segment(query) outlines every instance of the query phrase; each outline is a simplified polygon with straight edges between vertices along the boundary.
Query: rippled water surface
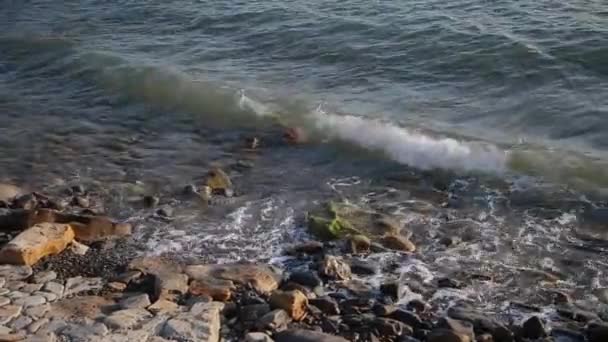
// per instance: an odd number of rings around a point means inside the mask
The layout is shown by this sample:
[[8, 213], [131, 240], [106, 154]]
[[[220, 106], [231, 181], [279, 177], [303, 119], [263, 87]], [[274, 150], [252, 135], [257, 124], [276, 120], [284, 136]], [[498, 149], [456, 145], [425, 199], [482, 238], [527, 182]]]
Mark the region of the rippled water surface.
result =
[[[561, 280], [552, 287], [569, 291], [581, 302], [595, 301], [591, 291], [605, 287], [606, 226], [605, 193], [608, 186], [608, 4], [603, 1], [304, 1], [7, 1], [0, 1], [0, 178], [52, 192], [78, 182], [96, 189], [110, 200], [109, 212], [139, 224], [143, 251], [156, 253], [173, 252], [222, 260], [278, 257], [283, 245], [307, 237], [301, 223], [304, 212], [333, 197], [394, 214], [413, 234], [420, 253], [404, 261], [395, 255], [379, 255], [384, 263], [397, 262], [404, 274], [413, 273], [427, 281], [454, 271], [492, 273], [493, 282], [473, 283], [461, 292], [444, 294], [499, 306], [504, 298], [524, 297], [542, 304], [544, 298], [536, 286], [540, 271], [556, 274]], [[230, 201], [206, 207], [176, 196], [185, 184], [200, 182], [211, 164], [223, 166], [232, 176], [239, 194]], [[149, 219], [149, 213], [133, 205], [142, 194], [156, 194], [176, 209], [172, 222]], [[285, 126], [301, 126], [311, 138], [308, 144], [291, 147], [280, 140]], [[263, 146], [256, 152], [242, 150], [244, 139], [258, 135]], [[438, 243], [446, 235], [463, 241], [449, 248]], [[253, 168], [243, 170], [239, 161], [253, 164]]]

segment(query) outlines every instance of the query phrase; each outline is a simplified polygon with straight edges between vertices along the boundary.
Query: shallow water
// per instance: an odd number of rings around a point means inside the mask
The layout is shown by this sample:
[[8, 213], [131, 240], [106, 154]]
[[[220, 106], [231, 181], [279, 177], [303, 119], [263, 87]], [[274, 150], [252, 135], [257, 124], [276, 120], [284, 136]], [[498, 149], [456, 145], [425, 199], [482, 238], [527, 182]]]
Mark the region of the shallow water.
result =
[[[284, 244], [307, 238], [301, 222], [304, 212], [331, 198], [343, 198], [396, 215], [413, 233], [420, 252], [413, 258], [381, 254], [384, 264], [399, 263], [404, 274], [415, 273], [427, 280], [461, 270], [493, 274], [493, 282], [474, 282], [462, 291], [448, 292], [445, 296], [473, 300], [499, 311], [506, 300], [544, 301], [536, 279], [522, 276], [522, 267], [556, 273], [562, 281], [550, 286], [573, 292], [580, 302], [597, 304], [591, 290], [606, 287], [606, 216], [592, 214], [589, 208], [605, 206], [608, 171], [608, 81], [608, 5], [601, 1], [571, 1], [567, 4], [544, 1], [350, 1], [345, 2], [311, 1], [171, 1], [0, 2], [0, 178], [51, 192], [82, 182], [110, 200], [109, 213], [137, 224], [143, 253], [170, 253], [221, 260], [277, 258]], [[208, 207], [176, 196], [185, 184], [199, 182], [212, 163], [231, 171], [240, 196], [228, 204]], [[156, 194], [177, 209], [171, 222], [149, 219], [149, 213], [133, 204], [143, 194]], [[284, 125], [304, 127], [312, 142], [296, 147], [283, 144], [280, 137]], [[263, 147], [256, 153], [242, 151], [244, 137], [260, 136]], [[459, 237], [463, 242], [447, 249], [438, 242], [443, 235]], [[250, 160], [255, 166], [247, 171], [231, 170], [238, 160]]]

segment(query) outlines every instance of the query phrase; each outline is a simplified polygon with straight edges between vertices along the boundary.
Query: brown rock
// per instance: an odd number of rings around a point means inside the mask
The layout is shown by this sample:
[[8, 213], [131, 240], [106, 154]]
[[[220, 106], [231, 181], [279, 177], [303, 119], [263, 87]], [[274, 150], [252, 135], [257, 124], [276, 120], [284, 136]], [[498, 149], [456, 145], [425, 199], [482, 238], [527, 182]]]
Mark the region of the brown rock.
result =
[[188, 291], [191, 295], [196, 296], [207, 296], [213, 298], [213, 300], [223, 302], [229, 301], [232, 295], [232, 291], [235, 287], [233, 282], [229, 280], [216, 279], [212, 278], [208, 278], [203, 280], [195, 280], [191, 282]]
[[107, 284], [107, 287], [115, 291], [120, 291], [120, 292], [124, 291], [127, 287], [127, 284], [119, 282], [111, 282]]
[[403, 236], [399, 235], [394, 235], [390, 234], [382, 237], [380, 242], [384, 247], [395, 250], [409, 252], [413, 252], [416, 250], [416, 246], [409, 240]]
[[214, 192], [223, 192], [227, 190], [232, 189], [233, 185], [228, 175], [221, 169], [216, 167], [217, 168], [213, 168], [208, 172], [206, 180], [206, 185], [210, 187]]
[[42, 223], [34, 226], [21, 233], [0, 250], [0, 263], [8, 264], [27, 265], [32, 265], [45, 256], [56, 254], [64, 250], [74, 238], [74, 232], [69, 225], [61, 224]]
[[342, 258], [328, 255], [324, 259], [321, 264], [319, 272], [329, 278], [334, 279], [341, 280], [345, 280], [350, 279], [351, 275], [351, 269], [349, 264], [345, 262]]
[[282, 291], [278, 290], [273, 292], [269, 300], [269, 302], [272, 308], [285, 310], [295, 321], [300, 321], [306, 316], [307, 312], [308, 300], [306, 296], [301, 292], [297, 290], [289, 291]]
[[23, 190], [20, 188], [16, 186], [9, 184], [4, 183], [0, 183], [0, 201], [8, 202], [20, 195], [23, 194]]
[[168, 312], [172, 312], [176, 311], [179, 307], [177, 304], [171, 301], [164, 299], [160, 299], [151, 305], [147, 307], [147, 310], [155, 314], [163, 313]]
[[178, 294], [182, 295], [188, 292], [188, 276], [182, 273], [182, 267], [174, 262], [158, 257], [143, 257], [132, 260], [129, 266], [129, 270], [134, 270], [139, 271], [145, 274], [153, 275], [155, 279], [155, 294], [157, 298], [171, 299]]
[[83, 242], [90, 242], [101, 241], [110, 238], [127, 236], [132, 234], [132, 225], [125, 223], [114, 223], [110, 218], [102, 216], [83, 216], [76, 222], [70, 222], [73, 228], [76, 236], [76, 240]]
[[109, 309], [114, 308], [115, 303], [109, 299], [97, 296], [84, 296], [80, 297], [77, 297], [60, 300], [51, 304], [51, 312], [53, 318], [67, 321], [74, 318], [82, 319], [86, 318], [91, 319], [96, 319], [104, 316], [104, 313], [108, 313]]
[[371, 240], [367, 237], [364, 235], [353, 235], [349, 237], [351, 252], [351, 253], [356, 254], [364, 253], [368, 253], [370, 251], [371, 245]]
[[193, 265], [186, 267], [185, 271], [191, 279], [198, 280], [203, 280], [211, 278], [229, 280], [237, 284], [252, 286], [257, 292], [262, 294], [269, 293], [278, 288], [281, 279], [280, 275], [274, 272], [269, 266], [261, 264], [225, 264], [221, 265]]

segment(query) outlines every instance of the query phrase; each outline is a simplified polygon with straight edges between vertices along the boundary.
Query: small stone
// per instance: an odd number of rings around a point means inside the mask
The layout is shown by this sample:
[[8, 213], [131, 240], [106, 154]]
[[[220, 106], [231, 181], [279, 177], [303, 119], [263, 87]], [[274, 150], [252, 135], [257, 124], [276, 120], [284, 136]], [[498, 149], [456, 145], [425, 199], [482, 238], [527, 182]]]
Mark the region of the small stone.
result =
[[10, 294], [10, 290], [3, 288], [1, 288], [0, 291], [0, 296], [4, 296], [8, 294], [9, 292]]
[[352, 259], [350, 262], [350, 267], [352, 272], [359, 275], [373, 275], [379, 273], [379, 267], [375, 264], [369, 261], [364, 260], [360, 259]]
[[4, 278], [7, 281], [11, 281], [22, 280], [27, 278], [31, 276], [33, 272], [31, 266], [4, 265], [0, 265], [0, 277]]
[[56, 272], [52, 271], [44, 271], [36, 274], [32, 277], [32, 279], [35, 283], [42, 284], [55, 280], [57, 276]]
[[372, 296], [374, 292], [373, 288], [365, 282], [358, 279], [353, 279], [341, 285], [343, 287], [354, 295], [358, 297], [364, 298], [368, 298]]
[[155, 314], [163, 313], [167, 313], [176, 311], [179, 307], [177, 304], [168, 300], [163, 299], [159, 299], [153, 304], [147, 307], [148, 311], [149, 311]]
[[412, 312], [403, 309], [399, 309], [389, 315], [389, 319], [390, 318], [397, 320], [410, 326], [415, 329], [422, 328], [424, 325], [422, 321], [419, 316]]
[[289, 276], [289, 281], [306, 286], [312, 288], [322, 285], [322, 281], [314, 272], [306, 271], [299, 272], [294, 272]]
[[106, 340], [100, 338], [107, 335], [109, 331], [106, 326], [102, 323], [97, 323], [86, 320], [83, 324], [70, 324], [65, 328], [61, 330], [61, 335], [69, 337], [72, 341], [101, 341]]
[[79, 185], [75, 185], [70, 188], [70, 193], [73, 194], [84, 194], [86, 191], [84, 187], [85, 186]]
[[31, 334], [34, 334], [39, 331], [42, 327], [48, 324], [50, 320], [48, 318], [44, 318], [33, 322], [27, 327], [27, 331]]
[[272, 338], [269, 336], [263, 333], [257, 332], [250, 332], [252, 333], [247, 333], [245, 336], [245, 342], [273, 342]]
[[156, 214], [161, 217], [169, 218], [173, 216], [173, 208], [168, 205], [164, 205], [156, 210]]
[[11, 302], [9, 298], [5, 297], [0, 297], [0, 307], [10, 304], [10, 302]]
[[577, 309], [573, 308], [564, 307], [562, 308], [557, 308], [556, 311], [560, 316], [576, 321], [581, 322], [588, 322], [600, 319], [595, 313]]
[[318, 308], [327, 315], [339, 315], [340, 313], [339, 307], [337, 302], [332, 298], [328, 296], [308, 300], [310, 304]]
[[442, 317], [439, 321], [437, 325], [440, 328], [451, 331], [455, 333], [460, 336], [468, 336], [471, 341], [475, 341], [475, 336], [474, 329], [472, 324], [468, 322], [450, 318], [448, 317]]
[[193, 195], [198, 194], [198, 190], [196, 186], [195, 185], [189, 184], [184, 187], [183, 192], [184, 195]]
[[488, 333], [485, 333], [478, 336], [476, 342], [494, 342], [494, 339], [492, 335]]
[[0, 263], [6, 264], [23, 265], [32, 265], [42, 258], [46, 256], [57, 254], [64, 250], [67, 246], [74, 238], [74, 232], [71, 225], [51, 223], [41, 223], [29, 228], [18, 235], [0, 250]]
[[231, 300], [232, 292], [235, 288], [234, 283], [231, 281], [212, 278], [208, 278], [203, 280], [194, 280], [190, 283], [188, 292], [194, 296], [208, 296], [212, 298], [217, 301], [225, 302]]
[[307, 311], [308, 301], [307, 297], [301, 292], [297, 290], [285, 292], [278, 290], [273, 292], [269, 300], [271, 307], [285, 310], [294, 320], [299, 321], [303, 319], [306, 315]]
[[152, 317], [151, 313], [144, 309], [128, 309], [124, 310], [120, 310], [115, 312], [105, 318], [104, 322], [109, 328], [116, 329], [128, 329], [133, 327], [144, 319]]
[[22, 306], [12, 305], [6, 305], [2, 307], [0, 307], [0, 325], [4, 325], [20, 315], [22, 311]]
[[143, 203], [144, 207], [148, 208], [152, 208], [157, 206], [160, 202], [160, 200], [158, 197], [149, 195], [147, 195], [143, 197]]
[[126, 309], [142, 309], [147, 307], [151, 305], [151, 303], [148, 295], [146, 294], [138, 294], [140, 295], [135, 295], [121, 300], [119, 304], [121, 308]]
[[29, 295], [29, 294], [24, 292], [18, 291], [15, 291], [8, 293], [6, 296], [12, 300], [14, 300], [20, 298], [28, 297]]
[[213, 168], [208, 172], [206, 181], [206, 185], [212, 188], [213, 192], [215, 193], [224, 194], [225, 189], [232, 189], [232, 183], [229, 177], [224, 171], [219, 168]]
[[347, 342], [349, 341], [341, 337], [328, 334], [316, 331], [311, 330], [297, 329], [290, 329], [285, 331], [275, 334], [275, 341], [278, 342]]
[[115, 291], [121, 292], [125, 290], [127, 288], [127, 284], [119, 282], [111, 282], [106, 285], [106, 286], [111, 289]]
[[285, 329], [292, 320], [288, 313], [285, 310], [279, 309], [269, 312], [260, 318], [256, 324], [257, 328], [262, 330], [267, 329], [274, 331], [279, 331]]
[[22, 306], [26, 308], [41, 305], [45, 303], [46, 303], [46, 299], [42, 296], [36, 295], [32, 295], [34, 296], [24, 297], [13, 300], [13, 304], [16, 305]]
[[7, 288], [12, 291], [18, 291], [22, 289], [28, 283], [21, 281], [10, 281], [6, 284], [6, 288]]
[[132, 281], [138, 279], [142, 276], [142, 272], [138, 271], [127, 271], [129, 272], [122, 273], [117, 276], [113, 279], [113, 281], [128, 284]]
[[0, 288], [4, 287], [6, 283], [6, 279], [4, 278], [0, 278]]
[[89, 251], [90, 247], [75, 240], [70, 244], [69, 248], [71, 252], [77, 255], [84, 256]]
[[376, 318], [373, 323], [376, 330], [379, 332], [380, 336], [386, 337], [390, 337], [394, 338], [398, 336], [402, 336], [404, 335], [408, 336], [413, 334], [413, 329], [409, 326], [399, 321], [387, 318]]
[[78, 276], [67, 280], [66, 283], [63, 295], [65, 297], [87, 291], [98, 290], [103, 288], [103, 282], [102, 278], [85, 278]]
[[42, 290], [43, 284], [30, 283], [32, 284], [27, 284], [21, 288], [21, 291], [27, 293], [31, 293]]
[[43, 286], [43, 290], [47, 292], [52, 293], [56, 295], [60, 298], [63, 296], [64, 290], [64, 285], [61, 284], [56, 282], [48, 282]]
[[349, 237], [350, 248], [350, 252], [354, 254], [370, 253], [371, 244], [371, 240], [367, 237], [364, 235], [359, 235], [353, 235]]
[[522, 334], [524, 338], [535, 339], [539, 339], [547, 335], [546, 333], [543, 321], [537, 316], [533, 316], [525, 321], [522, 327]]
[[42, 317], [51, 309], [50, 304], [46, 303], [44, 304], [30, 307], [25, 309], [25, 314], [30, 317], [37, 319]]
[[394, 250], [406, 252], [415, 252], [416, 247], [410, 240], [403, 236], [390, 234], [384, 236], [380, 239], [380, 243], [385, 247]]
[[26, 316], [22, 316], [20, 317], [19, 317], [10, 324], [10, 325], [14, 331], [18, 331], [23, 329], [25, 328], [32, 323], [32, 319]]
[[320, 268], [319, 272], [323, 275], [331, 279], [340, 280], [345, 280], [350, 279], [351, 275], [351, 267], [341, 258], [333, 256], [327, 255], [322, 262]]
[[74, 205], [83, 208], [89, 208], [90, 206], [90, 202], [88, 198], [81, 196], [74, 196], [72, 200], [72, 205]]
[[56, 294], [48, 292], [42, 291], [37, 291], [39, 292], [34, 292], [33, 295], [39, 295], [44, 297], [47, 301], [48, 302], [52, 302], [56, 301], [59, 297]]

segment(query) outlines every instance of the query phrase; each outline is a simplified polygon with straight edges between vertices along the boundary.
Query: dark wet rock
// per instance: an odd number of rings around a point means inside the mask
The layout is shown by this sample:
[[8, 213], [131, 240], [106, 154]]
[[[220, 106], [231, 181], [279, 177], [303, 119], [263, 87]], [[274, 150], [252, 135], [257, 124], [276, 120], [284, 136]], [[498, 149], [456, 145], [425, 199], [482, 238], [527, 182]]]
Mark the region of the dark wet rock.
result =
[[311, 241], [307, 241], [291, 247], [287, 249], [287, 254], [317, 254], [323, 252], [324, 247], [322, 242], [312, 240]]
[[341, 257], [327, 255], [321, 263], [319, 273], [330, 279], [341, 280], [345, 280], [350, 279], [351, 275], [351, 269], [350, 265], [345, 262]]
[[576, 331], [567, 328], [557, 327], [553, 327], [551, 330], [551, 336], [558, 341], [579, 342], [583, 342], [586, 340], [584, 335]]
[[380, 289], [381, 293], [385, 296], [386, 296], [390, 298], [394, 301], [398, 301], [401, 297], [404, 292], [404, 290], [403, 286], [399, 281], [393, 280], [392, 281], [388, 281], [382, 284], [381, 283]]
[[458, 320], [447, 317], [443, 317], [438, 321], [437, 326], [438, 328], [448, 330], [453, 332], [460, 336], [468, 336], [471, 341], [475, 341], [475, 336], [474, 329], [473, 325], [469, 322], [463, 321]]
[[369, 298], [373, 296], [373, 288], [368, 284], [360, 280], [356, 279], [351, 280], [340, 285], [354, 295], [363, 298]]
[[186, 267], [185, 271], [191, 279], [199, 280], [209, 278], [223, 279], [232, 281], [236, 284], [252, 286], [258, 293], [269, 293], [278, 288], [281, 280], [281, 275], [274, 269], [268, 265], [258, 264], [247, 264], [242, 264], [203, 265], [195, 265]]
[[426, 311], [429, 306], [424, 301], [416, 299], [415, 299], [407, 303], [406, 308], [411, 311], [413, 311], [417, 313], [422, 313]]
[[574, 308], [568, 307], [562, 307], [555, 310], [560, 316], [576, 321], [585, 323], [590, 321], [599, 320], [598, 315], [592, 312], [582, 310]]
[[75, 206], [77, 206], [81, 208], [89, 208], [91, 205], [90, 201], [87, 197], [81, 196], [76, 196], [74, 197], [73, 198], [71, 204]]
[[173, 209], [171, 206], [167, 205], [163, 205], [156, 210], [156, 215], [161, 216], [159, 217], [169, 218], [173, 216]]
[[594, 322], [587, 325], [585, 334], [589, 342], [603, 342], [608, 341], [608, 324]]
[[308, 301], [307, 297], [301, 292], [297, 290], [291, 291], [285, 291], [275, 290], [270, 297], [269, 302], [272, 308], [277, 309], [282, 309], [286, 311], [290, 316], [290, 317], [296, 321], [300, 321], [305, 317], [307, 313]]
[[413, 335], [413, 329], [408, 325], [396, 320], [388, 318], [376, 318], [373, 323], [374, 330], [375, 328], [380, 336], [386, 337], [393, 338], [404, 335]]
[[533, 316], [525, 321], [522, 327], [521, 333], [524, 338], [534, 339], [538, 339], [546, 336], [546, 332], [545, 328], [544, 323], [538, 316]]
[[389, 315], [388, 317], [397, 320], [406, 324], [417, 330], [418, 329], [423, 329], [428, 325], [422, 321], [418, 315], [412, 312], [402, 309], [398, 309]]
[[285, 310], [279, 309], [268, 312], [264, 315], [257, 321], [256, 326], [257, 328], [262, 330], [267, 329], [271, 331], [277, 331], [284, 330], [287, 326], [292, 320], [288, 313]]
[[441, 278], [437, 280], [437, 286], [440, 288], [452, 288], [459, 289], [463, 287], [463, 283], [460, 281], [455, 279], [449, 278]]
[[373, 275], [379, 273], [379, 266], [373, 262], [355, 258], [350, 261], [350, 268], [353, 273], [360, 275]]
[[260, 143], [260, 142], [259, 138], [255, 137], [249, 137], [245, 139], [245, 142], [246, 148], [251, 149], [256, 149], [259, 147]]
[[464, 307], [451, 307], [448, 311], [448, 316], [455, 319], [472, 323], [474, 327], [475, 332], [481, 332], [479, 333], [487, 332], [493, 335], [496, 342], [508, 342], [513, 341], [513, 336], [509, 329], [505, 327], [500, 323], [490, 318], [486, 315]]
[[314, 288], [314, 287], [322, 285], [322, 281], [316, 273], [311, 271], [297, 271], [299, 272], [294, 272], [290, 274], [288, 281], [303, 285], [309, 287]]
[[159, 204], [160, 200], [158, 197], [150, 195], [147, 195], [143, 197], [143, 203], [144, 207], [148, 208], [152, 208], [157, 206]]
[[271, 311], [269, 304], [253, 304], [251, 305], [245, 305], [240, 307], [239, 314], [239, 320], [246, 322], [254, 322], [258, 320], [265, 315]]
[[365, 313], [367, 314], [347, 314], [342, 317], [344, 323], [352, 328], [357, 330], [361, 328], [366, 327], [372, 324], [376, 318], [373, 314]]
[[377, 303], [372, 307], [372, 311], [373, 311], [375, 315], [382, 317], [388, 316], [396, 311], [397, 309], [398, 308], [393, 305], [386, 305], [378, 303]]
[[349, 341], [341, 337], [310, 330], [296, 329], [291, 329], [275, 334], [275, 342], [347, 342]]
[[439, 241], [439, 243], [447, 247], [450, 247], [458, 244], [462, 241], [461, 240], [459, 237], [455, 236], [443, 236]]
[[338, 303], [331, 297], [327, 296], [309, 300], [309, 304], [314, 306], [318, 308], [327, 315], [339, 315], [340, 311]]
[[142, 276], [142, 272], [138, 271], [126, 271], [128, 272], [121, 273], [111, 279], [114, 281], [121, 282], [127, 284], [128, 284], [138, 279]]
[[29, 210], [35, 209], [38, 205], [38, 201], [37, 197], [33, 194], [24, 194], [14, 199], [12, 207], [20, 209]]
[[84, 194], [86, 191], [86, 189], [81, 185], [73, 185], [69, 190], [69, 194]]
[[426, 341], [429, 342], [473, 342], [468, 335], [461, 334], [457, 333], [450, 330], [444, 329], [436, 329], [431, 332], [427, 337]]
[[28, 211], [19, 209], [12, 209], [0, 208], [0, 231], [6, 232], [13, 231], [20, 231], [28, 227], [29, 227], [28, 221], [29, 213]]
[[[286, 291], [290, 291], [297, 290], [303, 293], [308, 299], [316, 298], [317, 296], [313, 290], [309, 287], [297, 283], [291, 282], [287, 282], [282, 285], [281, 290]], [[321, 286], [317, 287], [315, 288], [324, 288]]]
[[199, 191], [197, 187], [195, 185], [189, 184], [190, 185], [186, 185], [182, 191], [184, 195], [190, 196], [197, 195]]
[[339, 303], [341, 311], [345, 314], [360, 314], [365, 313], [371, 311], [374, 305], [374, 300], [367, 298], [351, 298], [343, 301]]

